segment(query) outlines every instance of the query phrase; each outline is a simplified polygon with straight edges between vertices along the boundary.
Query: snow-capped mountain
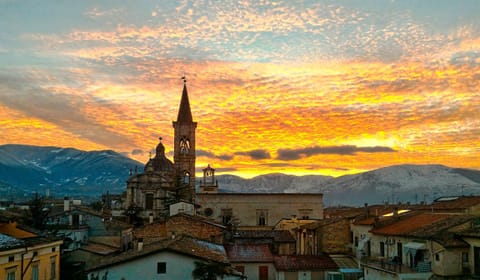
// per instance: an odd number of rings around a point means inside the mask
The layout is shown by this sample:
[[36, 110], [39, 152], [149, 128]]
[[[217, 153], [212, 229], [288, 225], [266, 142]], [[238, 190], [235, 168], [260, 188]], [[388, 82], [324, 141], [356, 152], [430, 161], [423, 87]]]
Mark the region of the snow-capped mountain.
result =
[[2, 145], [0, 149], [0, 194], [17, 196], [23, 192], [27, 194], [34, 192], [44, 193], [46, 189], [57, 195], [97, 195], [107, 191], [120, 192], [124, 190], [129, 171], [136, 166], [140, 167], [144, 165], [110, 150], [86, 152], [70, 148], [44, 147], [21, 145]]
[[[323, 193], [325, 206], [375, 204], [387, 202], [405, 202], [418, 203], [422, 201], [430, 202], [434, 198], [450, 195], [480, 195], [480, 170], [453, 168], [440, 165], [396, 165], [354, 175], [348, 175], [336, 178], [316, 175], [298, 176], [279, 174], [269, 174], [247, 179], [231, 175], [216, 175], [220, 191], [227, 192]], [[69, 148], [27, 146], [23, 145], [2, 145], [0, 149], [0, 199], [29, 195], [33, 192], [44, 193], [48, 188], [53, 196], [98, 196], [108, 190], [112, 193], [120, 193], [125, 191], [129, 171], [137, 166], [142, 171], [144, 164], [133, 160], [113, 151], [99, 151], [87, 152]]]
[[225, 176], [218, 176], [219, 188], [225, 191], [258, 192], [298, 192], [315, 193], [319, 192], [324, 194], [324, 204], [328, 206], [341, 205], [361, 205], [365, 203], [376, 204], [388, 202], [393, 203], [402, 202], [419, 203], [423, 201], [431, 202], [433, 198], [437, 198], [441, 196], [460, 195], [480, 195], [480, 171], [467, 169], [451, 168], [441, 165], [396, 165], [354, 175], [347, 175], [335, 178], [322, 176], [295, 176], [280, 174], [272, 174], [260, 176], [250, 179], [243, 179], [239, 177]]

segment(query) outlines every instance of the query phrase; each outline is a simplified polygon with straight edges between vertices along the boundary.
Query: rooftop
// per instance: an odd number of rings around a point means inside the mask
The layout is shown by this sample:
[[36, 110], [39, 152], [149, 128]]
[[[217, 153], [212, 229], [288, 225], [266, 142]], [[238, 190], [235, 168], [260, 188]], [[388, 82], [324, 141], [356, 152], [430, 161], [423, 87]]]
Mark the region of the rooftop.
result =
[[225, 247], [229, 260], [233, 262], [273, 262], [273, 256], [268, 245], [266, 244], [234, 244], [232, 245], [225, 245]]
[[320, 256], [302, 255], [284, 255], [282, 256], [275, 256], [274, 259], [276, 270], [285, 271], [313, 270], [337, 270], [339, 267], [329, 256], [325, 255]]
[[384, 225], [380, 224], [377, 228], [372, 229], [370, 232], [375, 234], [404, 236], [425, 237], [423, 238], [432, 237], [445, 230], [473, 219], [473, 217], [469, 215], [459, 215], [435, 213], [417, 213], [417, 214], [394, 218], [388, 223]]
[[164, 251], [168, 251], [175, 252], [197, 258], [223, 263], [229, 263], [223, 246], [207, 242], [184, 236], [181, 236], [174, 239], [165, 239], [145, 246], [141, 251], [127, 251], [115, 256], [102, 258], [101, 262], [94, 265], [94, 266], [86, 269], [91, 271], [97, 269], [114, 265], [126, 262], [146, 256]]

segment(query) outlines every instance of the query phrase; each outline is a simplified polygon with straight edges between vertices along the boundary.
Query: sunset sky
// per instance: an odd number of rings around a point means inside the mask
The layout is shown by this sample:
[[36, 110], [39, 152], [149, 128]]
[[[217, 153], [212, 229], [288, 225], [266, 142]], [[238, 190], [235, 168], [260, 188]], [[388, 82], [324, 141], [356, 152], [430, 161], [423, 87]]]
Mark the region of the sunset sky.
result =
[[480, 4], [478, 0], [445, 1], [441, 0], [283, 1], [246, 0], [242, 1], [104, 1], [0, 0], [0, 144], [21, 144], [68, 147], [89, 151], [111, 149], [145, 163], [161, 135], [169, 157], [173, 149], [172, 121], [176, 118], [183, 85], [181, 77], [186, 75], [192, 113], [197, 126], [197, 170], [211, 164], [218, 174], [228, 173], [246, 177], [275, 172], [298, 175], [315, 174], [338, 176], [399, 164], [443, 164], [448, 166], [480, 169]]

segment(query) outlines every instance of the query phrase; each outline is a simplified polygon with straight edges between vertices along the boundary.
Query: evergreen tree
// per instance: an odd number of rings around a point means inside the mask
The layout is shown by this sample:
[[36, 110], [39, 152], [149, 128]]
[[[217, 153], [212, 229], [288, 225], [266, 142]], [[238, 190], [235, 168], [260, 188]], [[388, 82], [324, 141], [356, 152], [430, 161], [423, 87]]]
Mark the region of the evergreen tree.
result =
[[30, 200], [28, 204], [29, 208], [27, 214], [27, 220], [30, 225], [39, 230], [44, 230], [45, 228], [46, 220], [50, 210], [51, 209], [47, 208], [43, 198], [36, 193], [35, 192], [35, 197], [31, 200]]

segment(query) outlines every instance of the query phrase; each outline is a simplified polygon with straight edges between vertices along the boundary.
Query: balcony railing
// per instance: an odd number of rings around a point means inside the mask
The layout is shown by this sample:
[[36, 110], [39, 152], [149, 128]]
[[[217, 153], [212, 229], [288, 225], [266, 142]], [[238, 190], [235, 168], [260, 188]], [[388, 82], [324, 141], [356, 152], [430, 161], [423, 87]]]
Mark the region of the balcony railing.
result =
[[431, 272], [431, 262], [422, 261], [417, 263], [416, 267], [411, 267], [407, 265], [401, 263], [397, 261], [388, 260], [384, 258], [361, 258], [361, 265], [367, 267], [374, 269], [383, 271], [387, 273], [394, 274], [405, 274], [420, 273]]

